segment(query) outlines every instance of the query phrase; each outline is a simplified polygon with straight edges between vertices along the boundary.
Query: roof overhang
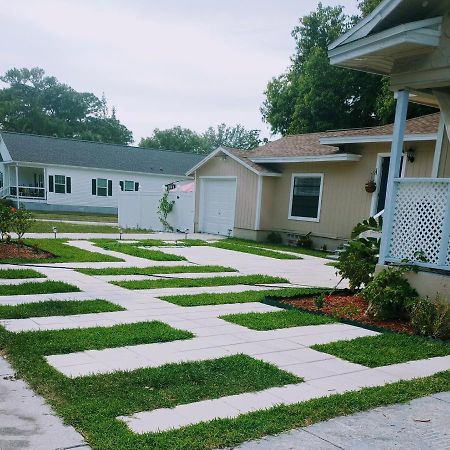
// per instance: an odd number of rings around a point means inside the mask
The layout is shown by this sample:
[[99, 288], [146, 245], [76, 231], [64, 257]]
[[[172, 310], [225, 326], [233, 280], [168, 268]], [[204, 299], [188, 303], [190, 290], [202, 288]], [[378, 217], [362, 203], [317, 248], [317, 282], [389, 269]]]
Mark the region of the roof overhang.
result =
[[[341, 136], [322, 138], [320, 139], [320, 143], [324, 145], [341, 145], [345, 144], [368, 143], [388, 143], [392, 142], [393, 135], [374, 135], [370, 136]], [[406, 142], [433, 141], [437, 141], [437, 133], [433, 133], [429, 134], [409, 134], [405, 135], [404, 140]]]
[[338, 153], [340, 154], [324, 155], [310, 155], [306, 156], [286, 157], [259, 157], [251, 158], [251, 161], [258, 163], [297, 163], [320, 162], [335, 162], [354, 161], [358, 161], [361, 159], [361, 155], [348, 153]]
[[0, 133], [0, 153], [2, 160], [3, 158], [3, 163], [6, 163], [12, 160], [11, 156], [1, 135]]

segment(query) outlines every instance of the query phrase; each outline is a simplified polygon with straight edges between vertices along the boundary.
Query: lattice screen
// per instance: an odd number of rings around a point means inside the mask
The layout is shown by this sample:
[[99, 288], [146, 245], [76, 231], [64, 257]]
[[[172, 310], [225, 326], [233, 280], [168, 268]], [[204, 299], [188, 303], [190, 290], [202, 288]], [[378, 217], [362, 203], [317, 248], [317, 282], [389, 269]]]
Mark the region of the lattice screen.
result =
[[[446, 210], [450, 184], [446, 181], [435, 181], [409, 182], [405, 179], [396, 183], [392, 235], [388, 258], [415, 261], [415, 252], [421, 252], [430, 264], [438, 264], [440, 247], [443, 243], [443, 230], [445, 215], [449, 213]], [[445, 264], [450, 265], [450, 254]]]

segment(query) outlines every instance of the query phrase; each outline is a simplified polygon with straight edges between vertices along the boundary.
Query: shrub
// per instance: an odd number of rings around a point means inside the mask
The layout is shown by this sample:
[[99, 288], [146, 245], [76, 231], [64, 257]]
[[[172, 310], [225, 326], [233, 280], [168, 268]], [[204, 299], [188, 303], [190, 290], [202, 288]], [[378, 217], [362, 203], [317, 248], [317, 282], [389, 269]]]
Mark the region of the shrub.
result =
[[314, 302], [317, 309], [317, 310], [321, 310], [323, 307], [325, 303], [325, 294], [320, 294], [320, 295], [314, 298]]
[[269, 233], [267, 237], [267, 242], [271, 244], [274, 244], [279, 245], [283, 243], [283, 240], [281, 234], [273, 231]]
[[428, 299], [418, 299], [412, 306], [410, 316], [411, 314], [411, 324], [415, 332], [420, 335], [429, 336], [441, 339], [450, 339], [450, 304], [438, 296], [433, 302]]
[[369, 304], [366, 314], [381, 319], [402, 319], [408, 317], [408, 313], [413, 302], [418, 295], [416, 291], [411, 287], [408, 281], [404, 278], [404, 274], [410, 268], [402, 267], [390, 267], [379, 273], [366, 287], [362, 292], [363, 297]]
[[12, 229], [18, 236], [19, 241], [23, 237], [25, 233], [29, 231], [35, 221], [33, 217], [31, 212], [23, 208], [20, 208], [14, 212], [12, 220]]
[[311, 232], [310, 232], [305, 235], [301, 235], [298, 240], [297, 242], [297, 246], [303, 248], [312, 248], [313, 244], [313, 242], [311, 238]]
[[0, 226], [1, 240], [3, 240], [9, 235], [12, 230], [13, 222], [13, 218], [16, 211], [15, 208], [8, 206], [0, 205]]
[[169, 200], [169, 191], [165, 190], [160, 200], [157, 212], [160, 221], [163, 226], [163, 231], [167, 231], [171, 232], [175, 230], [172, 227], [167, 220], [168, 215], [172, 212], [175, 202], [174, 200]]

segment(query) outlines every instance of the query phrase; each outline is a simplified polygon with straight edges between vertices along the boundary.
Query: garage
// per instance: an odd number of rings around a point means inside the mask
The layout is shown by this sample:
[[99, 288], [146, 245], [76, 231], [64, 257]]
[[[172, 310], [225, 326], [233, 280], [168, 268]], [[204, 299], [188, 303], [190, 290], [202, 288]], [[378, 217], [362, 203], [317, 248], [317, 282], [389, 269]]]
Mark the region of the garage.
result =
[[236, 177], [224, 177], [226, 178], [217, 177], [201, 178], [200, 201], [200, 214], [199, 227], [201, 232], [206, 233], [224, 235], [229, 235], [229, 230], [233, 230], [234, 226], [236, 195]]

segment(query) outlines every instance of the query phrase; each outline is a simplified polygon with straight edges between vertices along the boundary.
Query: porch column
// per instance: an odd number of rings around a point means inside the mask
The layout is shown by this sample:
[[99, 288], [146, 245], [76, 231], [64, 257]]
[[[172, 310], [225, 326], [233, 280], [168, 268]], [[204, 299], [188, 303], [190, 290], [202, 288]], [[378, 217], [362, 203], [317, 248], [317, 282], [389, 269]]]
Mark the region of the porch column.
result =
[[394, 179], [398, 177], [401, 165], [401, 160], [403, 151], [404, 139], [409, 98], [409, 90], [400, 90], [398, 94], [391, 152], [389, 171], [386, 190], [386, 197], [383, 221], [383, 229], [381, 241], [379, 263], [383, 265], [385, 262], [389, 247], [390, 239], [392, 231], [394, 204], [394, 196], [395, 192]]
[[20, 205], [19, 198], [19, 172], [17, 163], [15, 167], [16, 185], [16, 200], [17, 208], [18, 210]]

